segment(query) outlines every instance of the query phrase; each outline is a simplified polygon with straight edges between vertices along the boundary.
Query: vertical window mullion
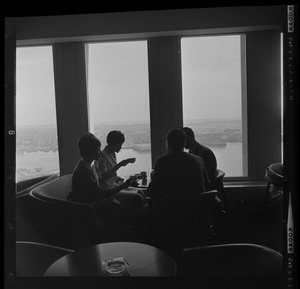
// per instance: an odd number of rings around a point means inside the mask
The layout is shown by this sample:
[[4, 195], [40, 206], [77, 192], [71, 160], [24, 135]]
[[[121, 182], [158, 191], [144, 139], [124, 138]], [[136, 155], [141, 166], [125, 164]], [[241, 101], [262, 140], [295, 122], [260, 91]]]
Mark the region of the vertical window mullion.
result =
[[77, 142], [80, 136], [88, 131], [87, 101], [86, 92], [86, 76], [85, 57], [84, 44], [80, 43], [60, 43], [54, 44], [54, 55], [55, 87], [57, 113], [58, 135], [60, 166], [61, 175], [67, 174], [72, 172], [79, 158], [79, 155], [77, 147]]
[[165, 37], [158, 37], [149, 39], [148, 55], [149, 59], [149, 80], [150, 98], [151, 124], [153, 147], [153, 162], [160, 156], [166, 153], [165, 137], [168, 131], [177, 127], [182, 127], [182, 92], [180, 46], [180, 38], [176, 36], [169, 36]]
[[241, 112], [242, 120], [242, 175], [244, 176], [248, 176], [248, 128], [247, 130], [248, 124], [248, 120], [247, 99], [247, 73], [246, 52], [246, 35], [241, 35], [240, 42], [241, 40], [241, 99], [242, 97], [241, 102], [242, 108], [241, 106], [242, 114]]

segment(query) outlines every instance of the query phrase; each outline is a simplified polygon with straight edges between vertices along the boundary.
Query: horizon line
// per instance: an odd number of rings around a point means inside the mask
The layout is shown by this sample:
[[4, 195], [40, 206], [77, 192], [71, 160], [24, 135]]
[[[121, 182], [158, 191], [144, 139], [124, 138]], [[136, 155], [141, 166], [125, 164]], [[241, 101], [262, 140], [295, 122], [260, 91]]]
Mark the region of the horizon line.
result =
[[[150, 125], [150, 121], [140, 120], [138, 121], [123, 121], [107, 122], [103, 122], [101, 123], [97, 122], [93, 124], [95, 125], [114, 125], [129, 124], [136, 123], [134, 124], [149, 123]], [[192, 119], [188, 119], [183, 122], [200, 121], [207, 121], [226, 120], [241, 120], [241, 117], [216, 117], [214, 118], [206, 118]], [[45, 126], [43, 127], [50, 126], [56, 126], [56, 124], [22, 124], [20, 125], [16, 125], [16, 128], [19, 127], [41, 126]]]

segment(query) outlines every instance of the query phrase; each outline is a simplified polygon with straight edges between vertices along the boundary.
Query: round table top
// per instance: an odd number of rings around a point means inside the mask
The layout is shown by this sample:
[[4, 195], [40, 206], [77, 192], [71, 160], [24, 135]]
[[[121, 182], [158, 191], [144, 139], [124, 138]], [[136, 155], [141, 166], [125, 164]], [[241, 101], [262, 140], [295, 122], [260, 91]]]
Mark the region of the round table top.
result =
[[129, 265], [126, 270], [124, 276], [175, 276], [177, 272], [177, 268], [175, 262], [172, 257], [162, 250], [152, 246], [144, 244], [131, 242], [115, 242], [111, 243], [105, 243], [92, 246], [77, 250], [64, 256], [52, 264], [45, 272], [44, 276], [107, 276], [106, 275], [102, 262], [111, 259], [122, 257], [127, 261]]

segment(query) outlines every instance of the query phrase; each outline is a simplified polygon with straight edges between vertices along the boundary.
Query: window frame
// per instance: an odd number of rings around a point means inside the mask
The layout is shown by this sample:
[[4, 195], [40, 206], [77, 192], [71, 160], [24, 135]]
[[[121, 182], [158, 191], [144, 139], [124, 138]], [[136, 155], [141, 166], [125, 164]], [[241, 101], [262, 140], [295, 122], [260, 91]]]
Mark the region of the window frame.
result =
[[[280, 52], [280, 45], [277, 39], [283, 28], [281, 13], [283, 8], [267, 8], [265, 12], [257, 8], [245, 9], [239, 8], [235, 9], [226, 9], [222, 11], [211, 9], [205, 11], [207, 17], [203, 20], [206, 26], [199, 28], [200, 25], [183, 22], [178, 23], [171, 30], [163, 29], [165, 22], [153, 27], [149, 24], [154, 22], [146, 20], [140, 24], [146, 28], [145, 32], [130, 26], [129, 30], [125, 32], [122, 25], [106, 26], [108, 30], [102, 33], [103, 25], [97, 26], [98, 32], [91, 32], [86, 25], [81, 35], [71, 35], [68, 27], [63, 27], [63, 31], [58, 35], [54, 33], [49, 35], [48, 31], [32, 29], [32, 21], [36, 20], [31, 18], [27, 21], [23, 19], [17, 19], [17, 26], [23, 23], [16, 40], [18, 45], [50, 43], [56, 46], [72, 43], [80, 45], [88, 41], [118, 41], [136, 39], [148, 41], [149, 70], [154, 73], [149, 73], [151, 130], [152, 152], [152, 161], [165, 152], [165, 134], [168, 129], [182, 126], [181, 103], [181, 97], [178, 93], [180, 82], [178, 59], [178, 47], [176, 43], [179, 37], [187, 35], [218, 35], [240, 33], [245, 33], [247, 38], [246, 46], [247, 112], [248, 120], [247, 124], [248, 138], [248, 178], [237, 178], [229, 179], [225, 177], [225, 182], [230, 183], [264, 182], [264, 170], [270, 163], [280, 161], [281, 147], [281, 135], [280, 131], [281, 125], [280, 108], [277, 104], [277, 92], [274, 87], [280, 83], [276, 79], [276, 85], [266, 85], [266, 81], [270, 81], [270, 76], [273, 72], [280, 73], [280, 65], [278, 61]], [[70, 126], [72, 131], [68, 133], [68, 125], [57, 123], [63, 132], [59, 142], [59, 148], [63, 148], [68, 153], [69, 145], [74, 143], [82, 133], [88, 131], [88, 121], [86, 105], [79, 106], [80, 120], [77, 125]], [[173, 55], [166, 64], [171, 65], [169, 72], [174, 75], [168, 75], [168, 82], [177, 87], [173, 98], [167, 97], [163, 100], [158, 97], [169, 91], [161, 78], [154, 74], [159, 71], [160, 64], [155, 62], [161, 55]], [[76, 68], [79, 72], [79, 87], [81, 91], [80, 96], [76, 96], [76, 101], [84, 104], [86, 100], [85, 91], [85, 70], [82, 65], [85, 61], [85, 56], [83, 47], [79, 56], [73, 58], [78, 64]], [[64, 164], [61, 174], [71, 173], [78, 158], [78, 154], [72, 147], [72, 153], [62, 154], [59, 161]], [[225, 15], [239, 15], [229, 27], [226, 23], [227, 17], [221, 17], [217, 27], [214, 16], [216, 10]], [[71, 17], [67, 19], [60, 18], [61, 22], [76, 21], [75, 24], [99, 20], [85, 16]], [[176, 103], [168, 114], [172, 118], [168, 120], [164, 114], [166, 110], [161, 105], [171, 100]], [[191, 15], [186, 11], [180, 11], [180, 19], [190, 16], [199, 18], [197, 12], [193, 10]], [[140, 17], [135, 18], [136, 14], [126, 13], [119, 16], [125, 20], [133, 17], [133, 21], [140, 21]], [[57, 119], [64, 119], [69, 106], [63, 105]], [[55, 21], [50, 17], [35, 19], [39, 22], [48, 21], [55, 26]], [[66, 103], [72, 102], [72, 97], [61, 94], [55, 98], [63, 97]], [[62, 77], [69, 73], [76, 74], [66, 68], [62, 74], [63, 68], [58, 69]], [[276, 105], [268, 112], [268, 104], [269, 100], [275, 100]], [[258, 14], [255, 18], [248, 16], [253, 9]], [[272, 125], [273, 129], [266, 141], [266, 132]], [[102, 21], [110, 22], [114, 18], [108, 17]], [[272, 149], [266, 150], [268, 143], [272, 143]], [[168, 45], [161, 43], [169, 37]], [[268, 17], [259, 18], [260, 13], [265, 16], [267, 11]], [[270, 63], [269, 67], [263, 63]], [[173, 11], [167, 11], [171, 15]], [[199, 9], [200, 14], [204, 11]], [[41, 24], [34, 27], [41, 27]], [[73, 119], [77, 123], [78, 119]], [[258, 127], [259, 131], [254, 130]], [[258, 112], [259, 116], [255, 117]], [[271, 53], [267, 52], [271, 49]]]

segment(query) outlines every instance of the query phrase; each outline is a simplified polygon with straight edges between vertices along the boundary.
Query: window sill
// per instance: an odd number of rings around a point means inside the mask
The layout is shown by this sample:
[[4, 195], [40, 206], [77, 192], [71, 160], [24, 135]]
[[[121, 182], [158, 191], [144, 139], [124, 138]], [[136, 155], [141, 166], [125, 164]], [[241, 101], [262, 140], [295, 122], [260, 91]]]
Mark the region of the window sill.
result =
[[267, 183], [266, 181], [252, 181], [247, 180], [243, 181], [227, 181], [229, 182], [224, 181], [224, 187], [227, 188], [236, 188], [253, 187], [266, 187]]

